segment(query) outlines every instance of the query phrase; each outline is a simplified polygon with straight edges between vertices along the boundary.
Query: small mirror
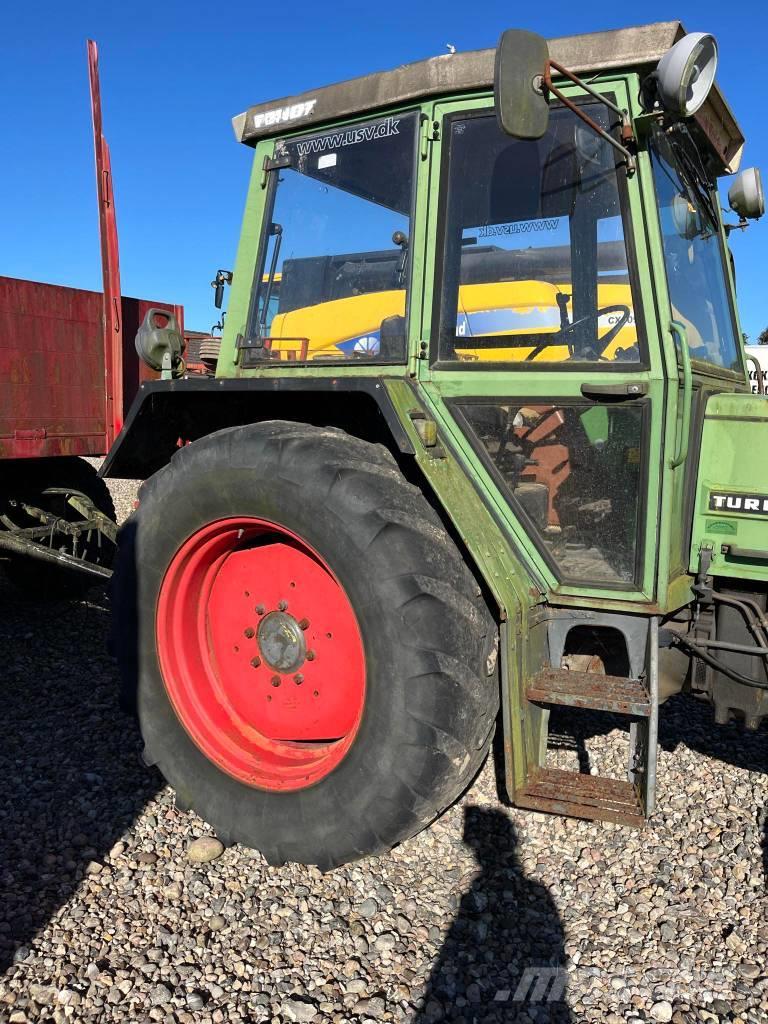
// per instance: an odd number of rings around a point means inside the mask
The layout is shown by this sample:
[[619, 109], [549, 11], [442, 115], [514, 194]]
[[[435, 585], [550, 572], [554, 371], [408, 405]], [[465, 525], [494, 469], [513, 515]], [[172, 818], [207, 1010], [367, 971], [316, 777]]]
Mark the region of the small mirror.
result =
[[681, 238], [690, 241], [697, 237], [700, 233], [699, 218], [696, 209], [691, 203], [689, 198], [682, 194], [678, 194], [673, 197], [670, 208], [672, 221], [676, 231]]
[[765, 213], [765, 200], [759, 168], [753, 167], [740, 172], [736, 177], [728, 192], [728, 198], [731, 209], [744, 220], [757, 219]]
[[523, 30], [510, 29], [502, 33], [496, 50], [494, 84], [495, 103], [498, 120], [503, 131], [514, 138], [529, 140], [540, 139], [547, 131], [549, 111], [548, 103], [543, 84], [543, 77], [549, 57], [547, 41], [539, 35]]
[[216, 308], [219, 309], [223, 306], [224, 288], [225, 284], [231, 284], [233, 276], [231, 271], [219, 269], [211, 285], [215, 290], [215, 296], [214, 303]]

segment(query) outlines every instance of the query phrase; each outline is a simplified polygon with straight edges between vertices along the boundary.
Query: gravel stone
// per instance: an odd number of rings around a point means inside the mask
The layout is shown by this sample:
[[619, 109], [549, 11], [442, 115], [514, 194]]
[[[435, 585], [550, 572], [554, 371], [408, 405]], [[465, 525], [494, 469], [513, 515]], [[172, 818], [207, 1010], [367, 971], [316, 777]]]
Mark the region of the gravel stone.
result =
[[156, 1006], [161, 1006], [169, 1004], [172, 998], [172, 994], [168, 987], [162, 984], [157, 984], [149, 991], [149, 997], [151, 1005]]
[[650, 1014], [654, 1020], [662, 1022], [668, 1022], [672, 1021], [673, 1011], [672, 1005], [667, 1000], [663, 1000], [653, 1004], [650, 1010]]
[[371, 918], [378, 912], [378, 905], [375, 899], [371, 898], [368, 898], [361, 903], [358, 911], [361, 917], [366, 918]]
[[[768, 724], [753, 734], [736, 725], [715, 727], [710, 708], [689, 697], [673, 697], [661, 708], [658, 809], [643, 831], [516, 810], [499, 800], [493, 761], [489, 761], [462, 800], [424, 831], [383, 857], [365, 859], [328, 873], [293, 864], [271, 869], [258, 853], [235, 846], [225, 852], [196, 814], [179, 810], [173, 792], [140, 760], [141, 742], [134, 721], [119, 710], [117, 670], [105, 650], [111, 617], [107, 595], [95, 587], [86, 600], [45, 606], [22, 600], [0, 579], [0, 641], [4, 728], [0, 756], [0, 1024], [151, 1024], [270, 1024], [370, 1022], [421, 1024], [432, 1021], [532, 1024], [764, 1024], [768, 1019], [768, 897], [765, 890], [768, 861]], [[572, 717], [554, 710], [550, 765], [624, 777], [627, 754], [626, 720], [587, 714]], [[120, 481], [111, 485], [122, 516], [129, 512], [136, 485]], [[560, 995], [548, 1002], [530, 997], [540, 971]], [[216, 860], [195, 862], [189, 853], [201, 839], [218, 844]]]
[[218, 858], [224, 852], [224, 846], [217, 838], [209, 836], [201, 836], [190, 843], [187, 851], [188, 859], [193, 863], [201, 864], [210, 862]]
[[297, 998], [289, 997], [283, 1001], [281, 1008], [281, 1012], [289, 1021], [300, 1022], [300, 1024], [311, 1021], [317, 1012], [317, 1007], [315, 1003]]

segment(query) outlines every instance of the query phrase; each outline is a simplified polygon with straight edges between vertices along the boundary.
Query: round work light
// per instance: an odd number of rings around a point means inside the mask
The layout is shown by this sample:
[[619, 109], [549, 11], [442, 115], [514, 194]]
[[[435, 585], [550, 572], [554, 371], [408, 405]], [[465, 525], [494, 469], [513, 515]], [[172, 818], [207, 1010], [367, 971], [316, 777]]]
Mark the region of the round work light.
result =
[[744, 219], [758, 219], [765, 213], [765, 199], [760, 172], [758, 168], [754, 167], [746, 169], [738, 174], [728, 193], [728, 198], [731, 209]]
[[718, 55], [716, 39], [709, 33], [689, 33], [677, 42], [660, 60], [655, 73], [659, 101], [665, 110], [683, 117], [688, 117], [694, 114], [706, 100], [714, 81]]

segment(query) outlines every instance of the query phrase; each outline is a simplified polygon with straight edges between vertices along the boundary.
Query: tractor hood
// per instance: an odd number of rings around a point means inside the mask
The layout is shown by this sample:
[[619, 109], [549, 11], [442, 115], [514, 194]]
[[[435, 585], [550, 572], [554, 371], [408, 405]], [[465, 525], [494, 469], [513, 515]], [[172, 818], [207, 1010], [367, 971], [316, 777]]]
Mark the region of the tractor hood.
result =
[[690, 568], [693, 573], [698, 569], [700, 548], [709, 548], [713, 551], [710, 571], [713, 575], [763, 581], [768, 573], [768, 398], [741, 393], [711, 395], [706, 404], [696, 486]]

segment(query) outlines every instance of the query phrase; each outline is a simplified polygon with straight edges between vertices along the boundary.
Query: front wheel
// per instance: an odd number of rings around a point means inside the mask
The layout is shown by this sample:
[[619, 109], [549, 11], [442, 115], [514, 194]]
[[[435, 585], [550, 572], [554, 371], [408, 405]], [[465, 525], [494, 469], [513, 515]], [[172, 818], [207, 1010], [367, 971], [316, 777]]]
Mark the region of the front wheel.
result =
[[328, 867], [385, 850], [424, 827], [458, 796], [480, 767], [489, 746], [498, 705], [494, 652], [497, 632], [473, 576], [423, 495], [405, 481], [388, 452], [337, 430], [274, 422], [222, 431], [184, 448], [143, 488], [140, 507], [121, 532], [115, 581], [116, 649], [125, 684], [134, 688], [147, 759], [157, 764], [184, 803], [212, 823], [223, 838], [257, 847], [273, 865], [290, 860]]

